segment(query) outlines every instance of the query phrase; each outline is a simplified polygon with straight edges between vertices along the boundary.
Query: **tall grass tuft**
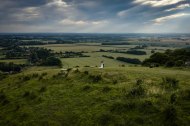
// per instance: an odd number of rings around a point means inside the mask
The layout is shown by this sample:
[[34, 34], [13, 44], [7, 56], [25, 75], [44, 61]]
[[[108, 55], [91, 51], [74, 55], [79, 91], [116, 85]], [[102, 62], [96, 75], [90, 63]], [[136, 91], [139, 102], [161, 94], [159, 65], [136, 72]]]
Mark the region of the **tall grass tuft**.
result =
[[178, 118], [177, 111], [177, 110], [174, 105], [169, 105], [164, 109], [163, 114], [164, 120], [164, 124], [167, 126], [178, 126], [177, 123]]
[[30, 100], [33, 100], [37, 98], [37, 94], [35, 92], [31, 91], [25, 91], [23, 95], [23, 97], [24, 97]]
[[10, 102], [7, 97], [5, 93], [2, 91], [0, 93], [0, 102], [3, 106], [9, 104]]
[[163, 79], [162, 77], [162, 84], [165, 88], [170, 89], [177, 89], [179, 86], [179, 80], [175, 79], [177, 78], [168, 77], [164, 77]]

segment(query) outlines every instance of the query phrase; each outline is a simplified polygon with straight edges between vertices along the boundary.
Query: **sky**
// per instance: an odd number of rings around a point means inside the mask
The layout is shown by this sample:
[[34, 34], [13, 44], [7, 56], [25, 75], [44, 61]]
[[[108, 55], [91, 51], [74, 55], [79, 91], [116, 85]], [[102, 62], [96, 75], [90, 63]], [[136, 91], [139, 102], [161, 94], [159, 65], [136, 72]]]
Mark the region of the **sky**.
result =
[[17, 32], [22, 33], [31, 33], [35, 32], [40, 33], [82, 33], [190, 33], [190, 0], [0, 0], [0, 33], [13, 33]]

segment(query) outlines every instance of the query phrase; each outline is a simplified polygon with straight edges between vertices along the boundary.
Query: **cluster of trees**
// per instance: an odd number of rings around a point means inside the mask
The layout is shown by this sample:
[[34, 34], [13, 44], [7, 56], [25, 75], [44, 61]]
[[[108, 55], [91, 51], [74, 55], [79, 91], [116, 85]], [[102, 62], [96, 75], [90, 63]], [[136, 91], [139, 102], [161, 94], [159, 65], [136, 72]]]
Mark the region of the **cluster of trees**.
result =
[[139, 59], [133, 58], [129, 58], [121, 57], [117, 57], [116, 60], [117, 60], [128, 63], [135, 64], [141, 64], [141, 61]]
[[3, 72], [20, 72], [24, 66], [25, 65], [19, 65], [12, 63], [10, 63], [0, 62], [0, 70]]
[[34, 48], [29, 48], [29, 55], [28, 59], [30, 63], [33, 63], [35, 64], [38, 63], [36, 64], [40, 63], [40, 64], [49, 57], [52, 56], [51, 50], [43, 48], [33, 47]]
[[12, 46], [10, 47], [5, 48], [5, 58], [8, 59], [13, 59], [26, 58], [27, 57], [27, 53], [26, 53], [28, 49], [26, 47]]
[[101, 56], [107, 58], [112, 59], [116, 59], [112, 56], [109, 56], [103, 55]]
[[56, 57], [52, 56], [50, 57], [48, 57], [42, 64], [42, 65], [49, 66], [57, 66], [62, 67], [62, 63], [60, 59]]
[[[13, 46], [11, 47], [7, 47], [5, 51], [5, 58], [10, 59], [19, 59], [21, 58], [28, 59], [29, 63], [35, 65], [44, 65], [48, 66], [46, 65], [53, 66], [61, 66], [62, 64], [61, 65], [61, 61], [60, 59], [55, 57], [55, 55], [52, 50], [44, 48], [36, 47], [28, 47], [30, 48], [17, 46]], [[54, 60], [56, 61], [53, 61]]]
[[148, 54], [144, 51], [141, 51], [132, 49], [127, 51], [123, 50], [105, 50], [101, 49], [97, 52], [105, 52], [118, 53], [130, 54], [137, 55], [146, 55]]
[[178, 66], [176, 67], [183, 66], [187, 65], [188, 64], [186, 63], [190, 61], [190, 49], [178, 49], [176, 50], [167, 50], [163, 53], [158, 52], [153, 54], [153, 55], [150, 56], [150, 58], [144, 60], [142, 64], [148, 66], [155, 65], [156, 63], [157, 67], [159, 65], [169, 67]]
[[138, 55], [145, 55], [148, 54], [144, 51], [134, 50], [129, 50], [125, 53], [129, 54]]
[[102, 43], [102, 45], [130, 45], [130, 43], [124, 42], [109, 42], [105, 43]]
[[9, 47], [14, 45], [18, 45], [19, 41], [16, 39], [11, 39], [1, 38], [0, 41], [0, 46], [3, 47]]
[[133, 48], [134, 49], [144, 49], [148, 47], [147, 45], [140, 45]]
[[41, 41], [23, 41], [18, 44], [20, 45], [43, 45], [48, 44]]
[[89, 56], [82, 54], [85, 52], [76, 52], [70, 51], [66, 51], [66, 52], [61, 54], [61, 57], [64, 58], [69, 58], [82, 57], [89, 57]]
[[60, 59], [54, 56], [54, 53], [53, 55], [52, 50], [43, 48], [38, 48], [34, 47], [36, 48], [30, 48], [30, 54], [28, 59], [30, 63], [37, 65], [53, 66], [60, 66], [61, 68], [62, 64], [62, 63]]

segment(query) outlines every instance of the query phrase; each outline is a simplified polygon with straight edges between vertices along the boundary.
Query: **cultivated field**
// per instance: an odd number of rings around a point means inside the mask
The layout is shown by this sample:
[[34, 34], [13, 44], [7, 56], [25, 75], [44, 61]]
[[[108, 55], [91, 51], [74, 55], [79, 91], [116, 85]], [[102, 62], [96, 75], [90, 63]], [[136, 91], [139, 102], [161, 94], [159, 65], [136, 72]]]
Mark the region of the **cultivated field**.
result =
[[109, 59], [104, 57], [101, 56], [103, 55], [112, 56], [115, 58], [119, 57], [136, 58], [142, 61], [146, 58], [148, 58], [151, 54], [151, 50], [155, 49], [157, 53], [158, 52], [163, 52], [168, 49], [174, 49], [176, 48], [168, 47], [150, 47], [152, 46], [145, 48], [147, 49], [139, 49], [139, 50], [148, 52], [147, 53], [147, 55], [135, 55], [119, 53], [101, 52], [95, 52], [98, 51], [101, 49], [106, 50], [122, 50], [126, 51], [138, 45], [102, 45], [99, 43], [79, 43], [77, 44], [52, 44], [48, 45], [32, 46], [29, 47], [42, 47], [53, 50], [55, 52], [64, 52], [68, 51], [79, 52], [83, 51], [85, 52], [84, 54], [89, 56], [91, 57], [79, 58], [62, 58], [63, 66], [65, 68], [78, 66], [82, 67], [86, 66], [90, 66], [94, 67], [95, 66], [99, 66], [101, 61], [104, 61], [106, 67], [118, 67], [121, 65], [133, 65], [131, 64], [130, 64], [118, 61], [113, 59]]

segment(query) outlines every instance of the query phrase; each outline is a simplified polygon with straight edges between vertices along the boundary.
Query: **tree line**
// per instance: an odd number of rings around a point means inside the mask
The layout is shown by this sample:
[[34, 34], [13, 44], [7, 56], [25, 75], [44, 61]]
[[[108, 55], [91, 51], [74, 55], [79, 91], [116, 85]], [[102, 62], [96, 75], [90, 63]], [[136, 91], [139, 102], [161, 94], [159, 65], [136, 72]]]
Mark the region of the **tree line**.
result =
[[144, 60], [142, 64], [142, 65], [146, 66], [150, 66], [154, 65], [159, 66], [174, 67], [175, 66], [177, 67], [186, 66], [190, 65], [189, 63], [190, 61], [190, 48], [186, 48], [188, 49], [181, 49], [171, 50], [167, 50], [163, 53], [157, 52], [151, 55], [150, 58]]

